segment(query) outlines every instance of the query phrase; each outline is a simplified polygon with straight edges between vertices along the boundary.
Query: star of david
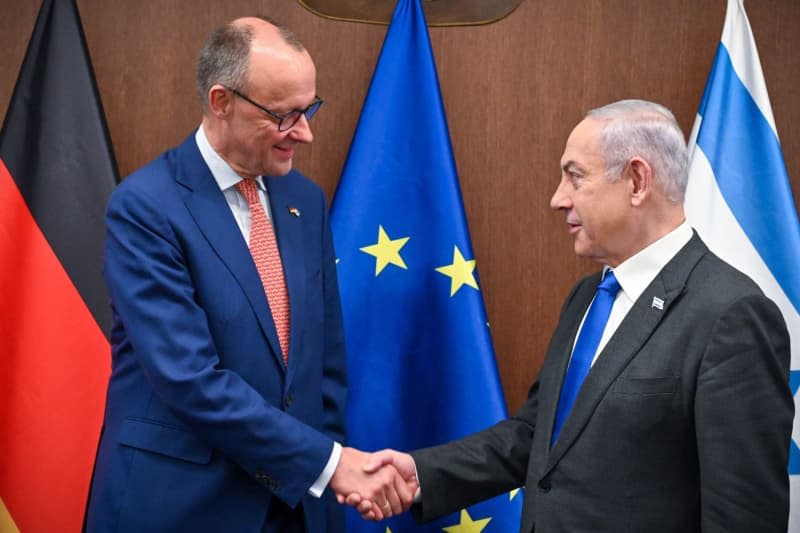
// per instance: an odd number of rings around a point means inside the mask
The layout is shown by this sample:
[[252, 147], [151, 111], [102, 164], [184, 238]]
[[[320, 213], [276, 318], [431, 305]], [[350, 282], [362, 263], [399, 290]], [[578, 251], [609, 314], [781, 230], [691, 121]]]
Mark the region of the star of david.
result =
[[[797, 441], [800, 440], [800, 429], [795, 425], [790, 446], [788, 470], [789, 475], [800, 475], [800, 448]], [[800, 387], [800, 370], [790, 370], [789, 383], [792, 394], [795, 400], [795, 409], [797, 413], [800, 408], [800, 399], [797, 394]]]

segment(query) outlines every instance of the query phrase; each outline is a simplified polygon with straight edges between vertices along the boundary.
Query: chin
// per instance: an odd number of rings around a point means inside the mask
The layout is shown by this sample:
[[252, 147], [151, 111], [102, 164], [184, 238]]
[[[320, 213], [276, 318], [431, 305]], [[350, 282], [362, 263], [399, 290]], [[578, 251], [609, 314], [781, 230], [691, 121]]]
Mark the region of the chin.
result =
[[580, 257], [587, 257], [590, 255], [590, 251], [588, 247], [583, 243], [576, 239], [573, 246], [574, 254]]
[[588, 259], [599, 262], [603, 263], [603, 260], [599, 258], [595, 250], [588, 246], [576, 242], [574, 246], [574, 251], [575, 255], [579, 257]]

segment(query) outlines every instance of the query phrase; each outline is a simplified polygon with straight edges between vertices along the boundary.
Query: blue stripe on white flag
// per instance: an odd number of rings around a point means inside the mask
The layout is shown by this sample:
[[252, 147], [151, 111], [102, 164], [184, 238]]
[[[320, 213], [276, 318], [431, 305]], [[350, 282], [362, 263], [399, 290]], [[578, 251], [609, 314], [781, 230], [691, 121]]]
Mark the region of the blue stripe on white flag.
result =
[[[797, 267], [800, 263], [800, 232], [796, 231], [799, 226], [779, 142], [775, 133], [735, 71], [726, 47], [720, 44], [701, 107], [702, 124], [698, 133], [697, 142], [711, 164], [720, 192], [744, 231], [793, 305], [796, 311], [800, 312], [800, 284], [796, 283]], [[786, 226], [790, 231], [777, 231]]]

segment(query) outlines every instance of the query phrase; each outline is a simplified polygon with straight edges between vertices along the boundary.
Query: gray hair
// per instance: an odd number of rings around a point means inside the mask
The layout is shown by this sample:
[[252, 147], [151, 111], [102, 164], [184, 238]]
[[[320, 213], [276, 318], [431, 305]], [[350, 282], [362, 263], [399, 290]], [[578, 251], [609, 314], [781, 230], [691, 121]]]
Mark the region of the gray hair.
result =
[[688, 156], [686, 142], [682, 131], [671, 111], [662, 105], [642, 100], [622, 100], [589, 111], [587, 116], [605, 123], [600, 134], [600, 147], [605, 160], [606, 174], [608, 179], [615, 180], [619, 178], [630, 159], [638, 156], [645, 160], [652, 168], [655, 180], [660, 186], [667, 198], [674, 203], [683, 203], [688, 177]]
[[[220, 84], [233, 89], [243, 90], [247, 78], [249, 62], [249, 54], [253, 38], [253, 28], [246, 24], [237, 24], [230, 22], [214, 30], [207, 38], [201, 50], [197, 65], [197, 88], [201, 102], [202, 109], [204, 113], [208, 111], [208, 92], [213, 85]], [[256, 16], [260, 19], [276, 27], [285, 43], [298, 51], [303, 51], [304, 47], [294, 33], [279, 23], [267, 16]]]

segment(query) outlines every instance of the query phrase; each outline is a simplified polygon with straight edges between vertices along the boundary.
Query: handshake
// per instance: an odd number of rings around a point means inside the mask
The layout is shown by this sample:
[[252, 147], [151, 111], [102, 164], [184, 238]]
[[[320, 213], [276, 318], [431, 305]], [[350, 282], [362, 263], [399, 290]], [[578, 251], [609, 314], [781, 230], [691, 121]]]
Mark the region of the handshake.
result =
[[392, 450], [385, 450], [373, 453], [366, 453], [353, 448], [344, 447], [337, 467], [330, 481], [330, 486], [336, 494], [338, 502], [355, 507], [364, 519], [377, 521], [392, 517], [406, 511], [411, 507], [416, 493], [419, 488], [414, 460], [410, 455]]

